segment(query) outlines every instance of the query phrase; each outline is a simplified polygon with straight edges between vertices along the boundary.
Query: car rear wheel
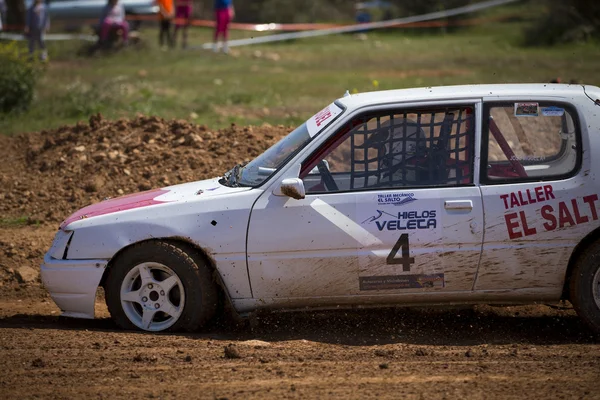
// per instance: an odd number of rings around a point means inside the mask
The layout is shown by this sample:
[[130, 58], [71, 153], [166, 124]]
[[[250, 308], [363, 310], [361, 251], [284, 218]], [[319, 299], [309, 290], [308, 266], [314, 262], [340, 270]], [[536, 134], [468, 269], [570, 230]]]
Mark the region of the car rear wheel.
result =
[[570, 299], [574, 307], [578, 314], [595, 332], [600, 334], [600, 242], [597, 242], [587, 249], [579, 258], [571, 276], [570, 289]]
[[200, 257], [190, 254], [179, 247], [167, 242], [153, 241], [134, 245], [119, 256], [112, 264], [108, 272], [106, 283], [106, 300], [109, 311], [117, 325], [125, 329], [137, 329], [156, 332], [168, 330], [195, 330], [209, 321], [214, 315], [218, 301], [218, 293], [211, 276], [211, 271]]

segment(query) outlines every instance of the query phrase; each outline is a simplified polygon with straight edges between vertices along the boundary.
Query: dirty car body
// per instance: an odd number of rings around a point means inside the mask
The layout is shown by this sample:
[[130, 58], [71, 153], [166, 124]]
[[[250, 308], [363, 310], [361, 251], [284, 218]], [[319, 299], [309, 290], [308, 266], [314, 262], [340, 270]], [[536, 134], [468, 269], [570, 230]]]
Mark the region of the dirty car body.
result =
[[80, 210], [63, 222], [42, 264], [42, 279], [65, 316], [93, 318], [96, 289], [104, 285], [110, 312], [120, 326], [154, 331], [197, 328], [214, 316], [217, 302], [228, 302], [237, 313], [244, 314], [260, 309], [290, 309], [318, 307], [553, 302], [568, 298], [591, 328], [600, 330], [600, 189], [596, 174], [600, 169], [600, 105], [600, 88], [580, 85], [511, 84], [408, 89], [348, 95], [336, 100], [250, 163], [234, 167], [224, 177], [178, 185], [107, 200]]

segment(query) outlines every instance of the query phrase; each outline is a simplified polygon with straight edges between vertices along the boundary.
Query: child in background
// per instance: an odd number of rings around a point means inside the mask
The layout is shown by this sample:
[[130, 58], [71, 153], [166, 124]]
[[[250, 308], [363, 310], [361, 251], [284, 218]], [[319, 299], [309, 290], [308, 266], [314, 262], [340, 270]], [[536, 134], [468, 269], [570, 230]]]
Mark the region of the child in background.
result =
[[192, 0], [175, 0], [176, 10], [175, 15], [176, 21], [175, 19], [174, 41], [176, 45], [177, 40], [178, 32], [180, 28], [183, 30], [182, 35], [182, 48], [187, 48], [188, 28], [191, 22], [192, 10]]
[[30, 57], [32, 57], [36, 49], [36, 44], [41, 49], [40, 56], [41, 61], [47, 61], [47, 52], [44, 40], [44, 34], [49, 30], [49, 21], [47, 9], [44, 0], [35, 0], [26, 12], [26, 18], [25, 35], [28, 37]]
[[109, 0], [103, 10], [100, 19], [100, 39], [101, 43], [105, 43], [107, 40], [112, 29], [122, 29], [123, 41], [126, 46], [128, 42], [129, 25], [125, 19], [125, 11], [123, 5], [118, 3], [118, 0]]
[[228, 54], [228, 43], [227, 45], [229, 24], [234, 15], [234, 8], [231, 0], [215, 0], [214, 7], [215, 11], [216, 25], [214, 35], [214, 41], [213, 50], [218, 53], [219, 49], [218, 39], [220, 34], [222, 36], [223, 46], [223, 52]]
[[165, 36], [166, 38], [166, 42], [169, 47], [173, 47], [174, 45], [173, 37], [171, 31], [171, 22], [174, 16], [174, 5], [173, 0], [156, 0], [156, 3], [159, 7], [160, 28], [159, 35], [159, 43], [162, 49], [165, 49]]

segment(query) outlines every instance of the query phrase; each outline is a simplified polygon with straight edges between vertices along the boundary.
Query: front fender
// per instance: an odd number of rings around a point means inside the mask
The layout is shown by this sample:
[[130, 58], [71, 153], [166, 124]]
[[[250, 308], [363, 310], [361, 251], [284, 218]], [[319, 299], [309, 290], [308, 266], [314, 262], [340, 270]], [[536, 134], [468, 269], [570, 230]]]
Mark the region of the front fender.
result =
[[[110, 260], [121, 250], [135, 243], [153, 239], [166, 239], [183, 240], [199, 248], [214, 260], [216, 268], [232, 298], [252, 298], [250, 288], [246, 260], [246, 237], [251, 205], [258, 193], [247, 191], [228, 196], [227, 202], [217, 198], [200, 202], [169, 203], [98, 216], [73, 222], [67, 228], [73, 230], [73, 235], [68, 249], [66, 258], [70, 260], [99, 259]], [[203, 211], [199, 213], [200, 205]]]

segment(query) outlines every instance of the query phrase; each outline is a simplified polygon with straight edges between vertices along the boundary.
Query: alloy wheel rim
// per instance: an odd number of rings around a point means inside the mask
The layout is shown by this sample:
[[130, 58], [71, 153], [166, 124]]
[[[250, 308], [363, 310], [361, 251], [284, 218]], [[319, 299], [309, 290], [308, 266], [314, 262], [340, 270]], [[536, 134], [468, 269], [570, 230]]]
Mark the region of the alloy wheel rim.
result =
[[177, 322], [183, 311], [185, 303], [185, 292], [182, 281], [172, 269], [163, 264], [154, 262], [144, 262], [133, 267], [125, 277], [122, 283], [120, 293], [120, 300], [122, 308], [129, 320], [140, 329], [148, 331], [161, 331], [167, 329]]

